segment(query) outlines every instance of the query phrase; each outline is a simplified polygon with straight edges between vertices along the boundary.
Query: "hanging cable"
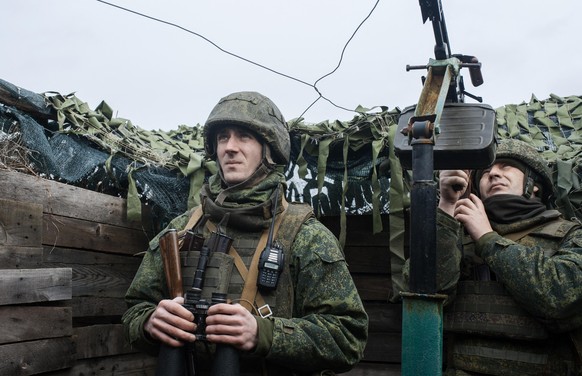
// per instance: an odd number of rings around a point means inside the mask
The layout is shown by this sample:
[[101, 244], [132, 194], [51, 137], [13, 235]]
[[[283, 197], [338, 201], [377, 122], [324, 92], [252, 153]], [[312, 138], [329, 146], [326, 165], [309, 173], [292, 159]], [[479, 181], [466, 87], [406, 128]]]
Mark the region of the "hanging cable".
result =
[[233, 57], [241, 60], [278, 75], [305, 85], [314, 89], [318, 96], [301, 114], [299, 118], [304, 117], [302, 116], [321, 99], [325, 100], [335, 107], [350, 112], [355, 112], [355, 111], [336, 104], [331, 100], [322, 94], [317, 85], [321, 80], [334, 74], [340, 67], [342, 63], [346, 49], [364, 23], [369, 19], [375, 10], [380, 0], [377, 0], [369, 13], [360, 23], [353, 32], [348, 40], [344, 45], [337, 65], [333, 70], [317, 79], [313, 84], [287, 74], [281, 72], [234, 53], [223, 48], [208, 38], [201, 34], [174, 23], [157, 18], [104, 0], [95, 0], [101, 3], [163, 24], [177, 28], [183, 31], [196, 36], [207, 42], [222, 52]]

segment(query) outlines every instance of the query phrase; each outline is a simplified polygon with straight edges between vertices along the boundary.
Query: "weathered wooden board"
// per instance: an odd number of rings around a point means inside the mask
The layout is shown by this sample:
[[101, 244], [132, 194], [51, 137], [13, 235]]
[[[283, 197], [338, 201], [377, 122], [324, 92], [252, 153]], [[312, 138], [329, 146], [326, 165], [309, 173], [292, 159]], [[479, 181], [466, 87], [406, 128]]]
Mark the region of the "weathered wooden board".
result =
[[364, 353], [364, 359], [368, 362], [376, 362], [399, 363], [401, 362], [401, 333], [390, 333], [374, 332], [369, 334], [368, 341]]
[[43, 251], [42, 247], [32, 247], [6, 246], [0, 245], [0, 269], [16, 269], [20, 268], [31, 269], [42, 267], [42, 263]]
[[401, 365], [399, 364], [373, 363], [363, 362], [358, 364], [354, 369], [346, 373], [343, 373], [342, 376], [401, 376]]
[[[21, 202], [12, 200], [0, 199], [0, 246], [37, 247], [41, 245], [42, 233], [42, 220], [43, 206], [39, 204], [27, 202]], [[3, 193], [1, 197], [6, 197]]]
[[113, 254], [68, 248], [48, 246], [45, 245], [43, 251], [43, 261], [45, 266], [57, 266], [61, 267], [76, 266], [76, 265], [89, 267], [94, 266], [109, 268], [123, 274], [128, 274], [132, 279], [138, 268], [142, 259], [141, 257], [118, 254]]
[[0, 270], [0, 298], [0, 305], [31, 303], [64, 300], [71, 299], [72, 295], [72, 272], [71, 268], [48, 268], [46, 269], [18, 269], [12, 270], [8, 269]]
[[74, 362], [74, 345], [71, 337], [56, 338], [0, 345], [0, 375], [15, 376], [33, 375], [66, 368], [71, 367]]
[[[380, 233], [374, 234], [372, 233], [373, 225], [373, 219], [371, 215], [351, 215], [346, 217], [346, 225], [347, 229], [346, 238], [346, 243], [355, 246], [388, 246], [389, 242], [389, 216], [385, 215], [381, 216], [383, 229]], [[340, 221], [338, 216], [329, 216], [327, 217], [321, 217], [318, 219], [338, 237], [340, 233]]]
[[149, 222], [149, 218], [145, 217], [143, 222], [131, 222], [127, 220], [126, 211], [126, 199], [116, 197], [61, 183], [35, 176], [7, 170], [0, 170], [0, 191], [4, 199], [41, 204], [44, 212], [65, 217], [77, 218], [100, 223], [106, 223], [123, 227], [138, 229], [147, 228], [144, 224]]
[[111, 253], [117, 253], [131, 255], [147, 250], [149, 239], [148, 234], [142, 229], [137, 229], [124, 227], [75, 218], [72, 218], [49, 214], [43, 215], [43, 232], [42, 243], [51, 246], [65, 247], [100, 251]]
[[72, 267], [72, 293], [74, 297], [84, 296], [91, 297], [123, 298], [139, 266], [139, 258], [131, 256], [117, 255], [69, 249], [45, 247], [44, 251], [45, 263], [48, 266], [59, 267]]
[[367, 274], [354, 274], [352, 276], [362, 300], [375, 301], [387, 301], [391, 293], [392, 285], [391, 279], [389, 274], [385, 275]]
[[157, 358], [143, 354], [130, 354], [117, 356], [101, 358], [96, 358], [76, 361], [72, 368], [47, 374], [42, 376], [83, 376], [92, 375], [115, 376], [154, 376], [157, 362]]
[[72, 335], [72, 309], [68, 307], [28, 306], [5, 306], [0, 308], [0, 344], [51, 338], [70, 336]]
[[73, 318], [77, 319], [84, 318], [111, 317], [116, 316], [120, 316], [127, 310], [127, 306], [123, 298], [110, 298], [88, 297], [73, 297], [71, 300], [66, 302], [67, 305], [72, 307], [73, 313]]
[[346, 244], [344, 251], [345, 257], [348, 264], [349, 268], [352, 273], [365, 273], [386, 274], [390, 274], [391, 270], [390, 255], [388, 247], [372, 246], [355, 246], [351, 244]]
[[104, 325], [93, 325], [74, 328], [76, 347], [76, 356], [77, 360], [82, 359], [93, 358], [118, 355], [136, 352], [124, 339], [123, 325], [119, 324], [106, 324]]
[[364, 302], [364, 307], [369, 317], [369, 332], [389, 332], [400, 333], [402, 328], [402, 305], [398, 303], [376, 303]]

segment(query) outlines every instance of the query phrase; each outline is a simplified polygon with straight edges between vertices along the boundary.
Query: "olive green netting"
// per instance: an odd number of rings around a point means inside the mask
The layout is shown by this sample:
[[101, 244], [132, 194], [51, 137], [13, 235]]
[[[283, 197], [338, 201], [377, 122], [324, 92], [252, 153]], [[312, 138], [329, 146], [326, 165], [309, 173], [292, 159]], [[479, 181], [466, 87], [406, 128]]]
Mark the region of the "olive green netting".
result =
[[[163, 225], [176, 215], [198, 203], [198, 194], [204, 181], [217, 170], [215, 163], [204, 158], [202, 128], [198, 125], [191, 127], [183, 125], [169, 132], [143, 130], [126, 119], [114, 118], [112, 109], [103, 101], [94, 111], [72, 94], [22, 95], [24, 91], [18, 88], [18, 99], [26, 102], [27, 112], [8, 105], [0, 105], [0, 135], [18, 135], [19, 142], [26, 147], [29, 167], [36, 173], [57, 180], [82, 187], [128, 198], [128, 218], [138, 220], [143, 202], [151, 206], [157, 223]], [[392, 251], [403, 248], [405, 214], [409, 204], [408, 188], [400, 165], [391, 146], [400, 111], [382, 108], [377, 113], [361, 108], [351, 121], [327, 121], [308, 125], [298, 118], [289, 122], [292, 145], [291, 163], [286, 171], [289, 200], [311, 203], [318, 215], [339, 215], [341, 219], [341, 242], [345, 241], [346, 215], [373, 215], [373, 233], [382, 231], [381, 214], [390, 214], [390, 247]], [[574, 96], [564, 98], [552, 96], [542, 102], [534, 97], [529, 103], [501, 107], [496, 110], [499, 137], [521, 139], [534, 144], [552, 165], [557, 192], [557, 204], [567, 217], [581, 216], [582, 192], [579, 185], [582, 175], [582, 98]]]
[[[103, 101], [94, 111], [73, 95], [52, 94], [43, 96], [28, 92], [2, 81], [3, 90], [15, 91], [14, 97], [25, 102], [26, 111], [6, 104], [0, 104], [0, 145], [4, 151], [0, 168], [14, 168], [81, 187], [127, 198], [129, 219], [139, 219], [143, 203], [150, 206], [154, 215], [153, 222], [159, 227], [197, 203], [201, 186], [208, 177], [216, 171], [215, 163], [204, 158], [201, 126], [188, 127], [183, 125], [169, 132], [142, 130], [128, 120], [113, 117], [113, 110]], [[392, 301], [399, 300], [399, 292], [404, 288], [401, 271], [405, 258], [406, 217], [409, 206], [409, 172], [403, 171], [392, 147], [400, 111], [383, 108], [377, 114], [361, 107], [351, 121], [327, 121], [308, 125], [298, 118], [289, 122], [292, 143], [291, 162], [286, 171], [288, 182], [288, 199], [311, 204], [318, 215], [340, 215], [340, 243], [345, 244], [347, 215], [373, 215], [373, 233], [382, 232], [381, 214], [389, 214], [389, 248], [391, 255]], [[521, 139], [534, 145], [552, 165], [557, 194], [557, 206], [567, 218], [582, 217], [582, 132], [582, 97], [571, 96], [563, 98], [553, 95], [544, 101], [533, 98], [529, 103], [501, 107], [496, 110], [499, 137]]]
[[[43, 96], [52, 111], [48, 119], [30, 116], [24, 111], [5, 105], [1, 106], [4, 123], [19, 127], [3, 127], [4, 133], [17, 128], [29, 153], [31, 168], [37, 173], [52, 179], [105, 193], [126, 197], [128, 201], [128, 219], [139, 219], [143, 202], [150, 205], [155, 216], [154, 221], [162, 225], [178, 214], [198, 203], [198, 194], [203, 183], [216, 170], [215, 163], [204, 158], [202, 128], [198, 125], [193, 127], [181, 126], [171, 132], [147, 131], [133, 125], [129, 120], [113, 117], [113, 110], [103, 101], [94, 111], [72, 94], [66, 96], [54, 94]], [[352, 214], [374, 214], [376, 231], [381, 231], [380, 213], [389, 213], [389, 192], [388, 129], [395, 126], [399, 110], [390, 112], [385, 109], [382, 113], [358, 115], [350, 122], [326, 122], [310, 125], [297, 120], [290, 123], [293, 144], [291, 162], [286, 171], [289, 182], [288, 199], [312, 203], [318, 215], [338, 215], [342, 217], [342, 229], [345, 230], [345, 216]], [[342, 242], [346, 234], [342, 231]]]
[[580, 184], [582, 177], [582, 97], [571, 96], [563, 98], [553, 95], [549, 99], [541, 100], [533, 97], [529, 103], [523, 103], [519, 105], [507, 105], [496, 110], [499, 136], [503, 138], [513, 138], [525, 141], [535, 146], [549, 163], [553, 170], [554, 184], [557, 191], [556, 204], [567, 218], [577, 218], [582, 219], [582, 192]]

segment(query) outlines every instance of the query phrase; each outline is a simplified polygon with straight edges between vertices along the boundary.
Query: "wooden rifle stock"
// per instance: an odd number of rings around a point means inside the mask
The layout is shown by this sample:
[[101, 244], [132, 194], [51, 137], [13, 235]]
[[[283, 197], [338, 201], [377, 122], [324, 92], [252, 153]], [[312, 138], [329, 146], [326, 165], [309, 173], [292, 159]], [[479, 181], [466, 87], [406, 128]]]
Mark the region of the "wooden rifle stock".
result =
[[183, 297], [183, 290], [178, 241], [177, 231], [175, 229], [171, 229], [159, 238], [159, 242], [161, 255], [163, 263], [165, 275], [169, 291], [172, 299], [176, 297]]

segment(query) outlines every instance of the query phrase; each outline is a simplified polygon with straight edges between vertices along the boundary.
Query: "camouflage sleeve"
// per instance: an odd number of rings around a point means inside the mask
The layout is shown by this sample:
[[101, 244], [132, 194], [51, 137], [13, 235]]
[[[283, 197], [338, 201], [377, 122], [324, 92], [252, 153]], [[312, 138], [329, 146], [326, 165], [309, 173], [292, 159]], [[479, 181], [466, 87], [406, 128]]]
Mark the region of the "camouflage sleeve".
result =
[[[461, 224], [449, 215], [439, 209], [437, 212], [437, 256], [436, 260], [437, 276], [437, 292], [448, 295], [445, 304], [447, 304], [454, 299], [457, 284], [460, 277], [461, 254], [460, 244], [462, 233], [462, 229]], [[403, 269], [403, 275], [407, 285], [410, 277], [410, 259], [407, 259]]]
[[582, 229], [577, 229], [572, 231], [563, 239], [557, 252], [550, 256], [544, 255], [544, 249], [538, 246], [528, 246], [516, 243], [499, 235], [495, 232], [484, 235], [476, 244], [476, 250], [496, 274], [498, 279], [505, 284], [506, 288], [519, 303], [532, 314], [546, 322], [549, 329], [557, 331], [569, 330], [580, 325], [582, 321]]
[[272, 344], [266, 358], [281, 365], [306, 372], [328, 369], [338, 372], [347, 371], [361, 359], [367, 339], [368, 317], [346, 264], [345, 259], [336, 238], [325, 226], [315, 219], [310, 219], [301, 228], [292, 246], [291, 271], [295, 288], [295, 298], [293, 310], [293, 319], [273, 318], [273, 333]]
[[138, 270], [131, 284], [126, 293], [125, 298], [128, 308], [122, 317], [122, 321], [126, 338], [131, 345], [145, 352], [152, 353], [157, 350], [157, 344], [148, 339], [143, 330], [143, 326], [156, 307], [159, 301], [163, 299], [168, 299], [169, 295], [163, 269], [163, 264], [159, 250], [159, 237], [170, 228], [175, 228], [181, 230], [186, 224], [189, 217], [189, 212], [175, 219], [151, 241]]
[[449, 296], [448, 297], [445, 304], [452, 300], [455, 294], [457, 284], [460, 277], [460, 273], [462, 252], [461, 248], [462, 238], [462, 227], [460, 223], [452, 217], [441, 210], [437, 210], [437, 291]]

